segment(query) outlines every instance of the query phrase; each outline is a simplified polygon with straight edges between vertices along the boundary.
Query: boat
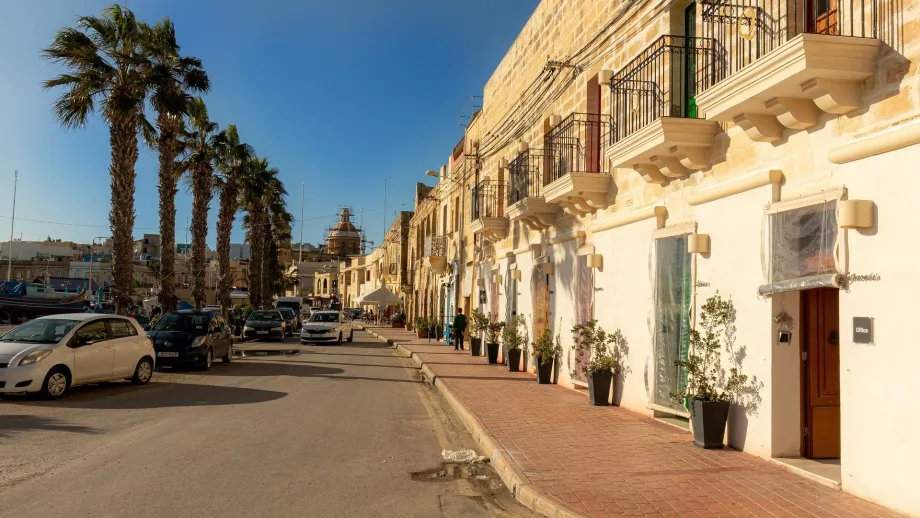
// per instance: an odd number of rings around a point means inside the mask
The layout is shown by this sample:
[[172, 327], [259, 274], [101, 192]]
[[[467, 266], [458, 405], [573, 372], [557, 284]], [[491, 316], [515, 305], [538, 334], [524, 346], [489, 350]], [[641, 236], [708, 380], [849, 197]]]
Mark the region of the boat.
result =
[[46, 285], [16, 281], [0, 281], [0, 309], [28, 312], [37, 312], [49, 314], [54, 313], [83, 312], [86, 305], [86, 291], [72, 294], [60, 294], [50, 295], [46, 290], [52, 289]]

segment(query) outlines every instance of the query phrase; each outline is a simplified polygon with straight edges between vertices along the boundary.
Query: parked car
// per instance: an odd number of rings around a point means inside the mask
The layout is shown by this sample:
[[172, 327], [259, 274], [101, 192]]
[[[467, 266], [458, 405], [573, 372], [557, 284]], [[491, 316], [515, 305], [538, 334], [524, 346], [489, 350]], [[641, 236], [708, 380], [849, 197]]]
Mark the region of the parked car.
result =
[[158, 366], [178, 367], [183, 366], [194, 366], [204, 370], [210, 369], [214, 358], [221, 358], [224, 363], [231, 363], [233, 353], [233, 342], [231, 330], [219, 313], [206, 310], [181, 310], [163, 315], [153, 326], [148, 334], [156, 352]]
[[222, 309], [220, 305], [208, 305], [203, 308], [206, 311], [211, 311], [221, 313]]
[[280, 311], [276, 310], [255, 310], [249, 316], [243, 327], [241, 338], [243, 340], [258, 338], [275, 338], [283, 340], [286, 334], [284, 318]]
[[289, 308], [278, 308], [284, 318], [284, 322], [286, 331], [285, 336], [293, 336], [295, 331], [299, 331], [298, 324], [298, 319], [294, 311]]
[[71, 387], [88, 384], [129, 378], [134, 384], [146, 384], [151, 380], [155, 363], [154, 349], [151, 341], [146, 338], [142, 328], [132, 319], [121, 316], [86, 313], [45, 316], [29, 321], [6, 333], [0, 340], [0, 393], [40, 393], [47, 398], [59, 398]]
[[292, 310], [297, 319], [296, 331], [300, 331], [302, 322], [301, 318], [302, 308], [302, 298], [298, 297], [278, 297], [275, 305], [277, 309], [281, 309], [288, 308]]
[[352, 320], [357, 320], [361, 318], [364, 314], [364, 309], [362, 308], [355, 308], [351, 310], [351, 316]]
[[340, 345], [345, 338], [349, 342], [353, 342], [354, 334], [352, 322], [346, 313], [342, 311], [318, 311], [312, 313], [308, 321], [305, 323], [301, 332], [301, 343], [306, 344], [311, 342], [334, 341]]

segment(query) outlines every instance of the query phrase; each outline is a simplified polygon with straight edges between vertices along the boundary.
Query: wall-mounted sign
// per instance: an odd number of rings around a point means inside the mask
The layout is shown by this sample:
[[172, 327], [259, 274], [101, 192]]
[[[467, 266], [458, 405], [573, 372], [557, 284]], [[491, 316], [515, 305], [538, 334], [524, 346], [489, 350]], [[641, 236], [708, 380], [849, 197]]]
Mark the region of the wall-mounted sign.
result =
[[480, 289], [479, 296], [479, 301], [481, 304], [485, 304], [487, 302], [486, 297], [486, 290], [484, 289]]
[[863, 344], [873, 344], [873, 319], [869, 317], [853, 317], [853, 339], [854, 343]]

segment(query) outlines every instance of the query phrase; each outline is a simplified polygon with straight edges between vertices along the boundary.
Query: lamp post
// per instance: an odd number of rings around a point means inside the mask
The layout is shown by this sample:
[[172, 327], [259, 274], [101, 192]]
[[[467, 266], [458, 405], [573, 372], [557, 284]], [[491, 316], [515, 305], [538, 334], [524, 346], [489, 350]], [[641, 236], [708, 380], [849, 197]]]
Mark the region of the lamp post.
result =
[[15, 214], [16, 201], [18, 182], [18, 170], [14, 170], [14, 187], [12, 211], [11, 231], [10, 235], [8, 264], [7, 281], [11, 281], [12, 257], [13, 238], [14, 234]]

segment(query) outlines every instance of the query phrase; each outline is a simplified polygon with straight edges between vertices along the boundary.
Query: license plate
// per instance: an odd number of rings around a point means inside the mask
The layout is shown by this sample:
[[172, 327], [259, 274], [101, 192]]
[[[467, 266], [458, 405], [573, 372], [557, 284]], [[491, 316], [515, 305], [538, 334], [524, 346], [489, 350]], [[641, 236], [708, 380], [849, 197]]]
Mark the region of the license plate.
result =
[[157, 355], [159, 357], [178, 357], [180, 353], [176, 352], [158, 352]]
[[262, 330], [255, 332], [260, 335], [268, 335], [269, 333], [270, 332], [265, 330]]
[[255, 351], [254, 354], [256, 356], [266, 356], [269, 354], [265, 351]]

